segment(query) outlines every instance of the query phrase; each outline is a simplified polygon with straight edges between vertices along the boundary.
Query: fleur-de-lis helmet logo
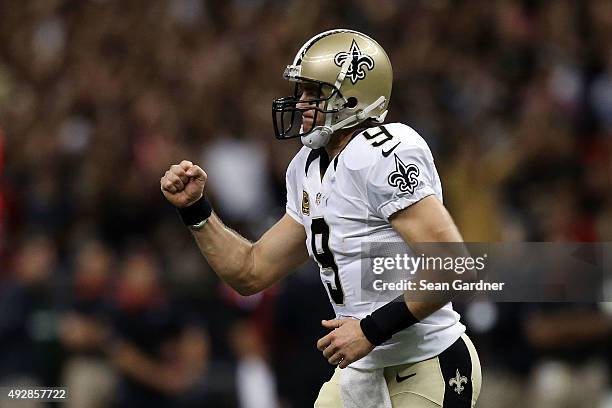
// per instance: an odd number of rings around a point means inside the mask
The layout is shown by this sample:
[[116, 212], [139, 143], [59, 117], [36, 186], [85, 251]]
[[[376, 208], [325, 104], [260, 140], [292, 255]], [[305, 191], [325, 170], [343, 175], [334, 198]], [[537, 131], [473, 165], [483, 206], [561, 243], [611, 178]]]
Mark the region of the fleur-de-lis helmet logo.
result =
[[401, 192], [406, 192], [413, 194], [418, 183], [418, 177], [420, 173], [419, 168], [414, 164], [405, 165], [396, 154], [394, 154], [396, 170], [388, 175], [388, 182], [391, 186], [399, 188]]
[[350, 58], [351, 60], [346, 76], [350, 79], [352, 84], [355, 85], [360, 80], [366, 78], [366, 72], [364, 68], [371, 70], [374, 68], [374, 62], [373, 58], [366, 54], [362, 53], [355, 39], [353, 39], [349, 52], [342, 51], [335, 55], [334, 61], [337, 66], [342, 67], [346, 60]]

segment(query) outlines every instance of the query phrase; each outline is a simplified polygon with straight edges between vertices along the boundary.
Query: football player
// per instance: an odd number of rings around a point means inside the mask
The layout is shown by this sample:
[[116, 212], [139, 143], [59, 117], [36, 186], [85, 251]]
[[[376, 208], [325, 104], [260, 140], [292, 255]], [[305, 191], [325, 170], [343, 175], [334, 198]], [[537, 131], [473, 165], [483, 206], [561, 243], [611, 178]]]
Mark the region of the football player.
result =
[[284, 78], [294, 84], [294, 95], [274, 100], [272, 108], [274, 128], [277, 139], [300, 137], [304, 145], [291, 162], [286, 173], [287, 202], [285, 215], [254, 244], [223, 224], [203, 194], [207, 176], [199, 166], [187, 160], [172, 166], [160, 180], [162, 193], [178, 209], [183, 221], [190, 229], [202, 253], [220, 278], [244, 295], [251, 295], [269, 287], [313, 256], [320, 267], [320, 275], [336, 314], [336, 319], [321, 321], [330, 333], [317, 341], [317, 347], [329, 362], [338, 366], [332, 378], [322, 386], [314, 407], [473, 407], [480, 392], [481, 374], [478, 356], [449, 300], [415, 301], [406, 296], [382, 305], [367, 301], [361, 295], [362, 243], [404, 240], [410, 247], [423, 242], [461, 242], [462, 238], [442, 202], [441, 184], [428, 145], [411, 127], [400, 123], [384, 124], [392, 86], [392, 68], [387, 54], [375, 40], [357, 31], [338, 29], [316, 35], [304, 44], [284, 73]]

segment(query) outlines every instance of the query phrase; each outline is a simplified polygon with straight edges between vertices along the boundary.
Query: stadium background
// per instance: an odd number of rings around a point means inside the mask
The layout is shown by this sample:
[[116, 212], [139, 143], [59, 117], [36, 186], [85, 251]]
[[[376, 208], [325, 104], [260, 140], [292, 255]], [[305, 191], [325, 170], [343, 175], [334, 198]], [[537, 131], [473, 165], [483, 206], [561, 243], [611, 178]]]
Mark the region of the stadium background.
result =
[[[339, 26], [361, 30], [375, 37], [390, 54], [395, 76], [389, 119], [409, 123], [425, 137], [433, 152], [443, 183], [446, 203], [467, 241], [611, 241], [612, 237], [612, 3], [607, 0], [398, 1], [131, 0], [1, 0], [0, 15], [0, 385], [68, 385], [73, 407], [117, 406], [308, 407], [331, 369], [315, 349], [320, 319], [332, 314], [315, 267], [310, 264], [264, 294], [243, 298], [221, 284], [202, 259], [188, 233], [159, 191], [159, 179], [169, 165], [188, 158], [208, 171], [210, 200], [227, 224], [254, 240], [284, 212], [284, 171], [300, 141], [277, 142], [271, 133], [271, 99], [291, 92], [281, 73], [303, 41], [321, 31]], [[605, 308], [597, 304], [552, 305], [479, 303], [465, 308], [463, 319], [481, 354], [484, 378], [480, 407], [605, 407], [610, 406], [611, 323]]]

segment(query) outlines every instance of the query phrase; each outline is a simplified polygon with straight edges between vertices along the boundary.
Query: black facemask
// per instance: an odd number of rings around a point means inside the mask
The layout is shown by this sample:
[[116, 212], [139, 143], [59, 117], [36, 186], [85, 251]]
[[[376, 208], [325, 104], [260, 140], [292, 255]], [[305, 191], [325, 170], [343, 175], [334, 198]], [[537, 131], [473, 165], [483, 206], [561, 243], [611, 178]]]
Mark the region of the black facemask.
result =
[[[313, 131], [316, 126], [318, 114], [333, 114], [339, 112], [339, 109], [332, 109], [328, 110], [320, 108], [319, 105], [323, 101], [325, 106], [329, 100], [338, 95], [342, 97], [340, 93], [336, 88], [329, 84], [311, 80], [302, 79], [296, 84], [293, 96], [283, 97], [274, 100], [272, 104], [272, 114], [275, 136], [278, 139], [287, 139], [304, 136]], [[302, 130], [302, 114], [310, 109], [314, 111], [313, 123], [311, 128], [306, 131]], [[303, 93], [304, 88], [317, 97], [300, 101]], [[303, 105], [308, 104], [309, 106], [305, 108], [297, 108], [298, 103]]]

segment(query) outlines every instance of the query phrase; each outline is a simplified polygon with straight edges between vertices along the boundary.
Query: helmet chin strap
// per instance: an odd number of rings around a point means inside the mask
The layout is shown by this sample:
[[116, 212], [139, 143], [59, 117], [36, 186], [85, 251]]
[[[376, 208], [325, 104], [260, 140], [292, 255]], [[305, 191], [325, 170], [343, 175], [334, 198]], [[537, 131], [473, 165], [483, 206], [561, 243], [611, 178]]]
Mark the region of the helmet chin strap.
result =
[[[352, 115], [333, 125], [331, 125], [331, 116], [329, 113], [325, 125], [316, 127], [306, 135], [302, 136], [301, 139], [303, 145], [313, 149], [317, 149], [325, 146], [329, 141], [333, 133], [347, 126], [361, 122], [369, 118], [369, 113], [383, 105], [386, 100], [384, 96], [380, 96], [378, 99], [364, 109]], [[379, 122], [383, 122], [386, 116], [388, 111], [385, 111], [375, 119]]]

